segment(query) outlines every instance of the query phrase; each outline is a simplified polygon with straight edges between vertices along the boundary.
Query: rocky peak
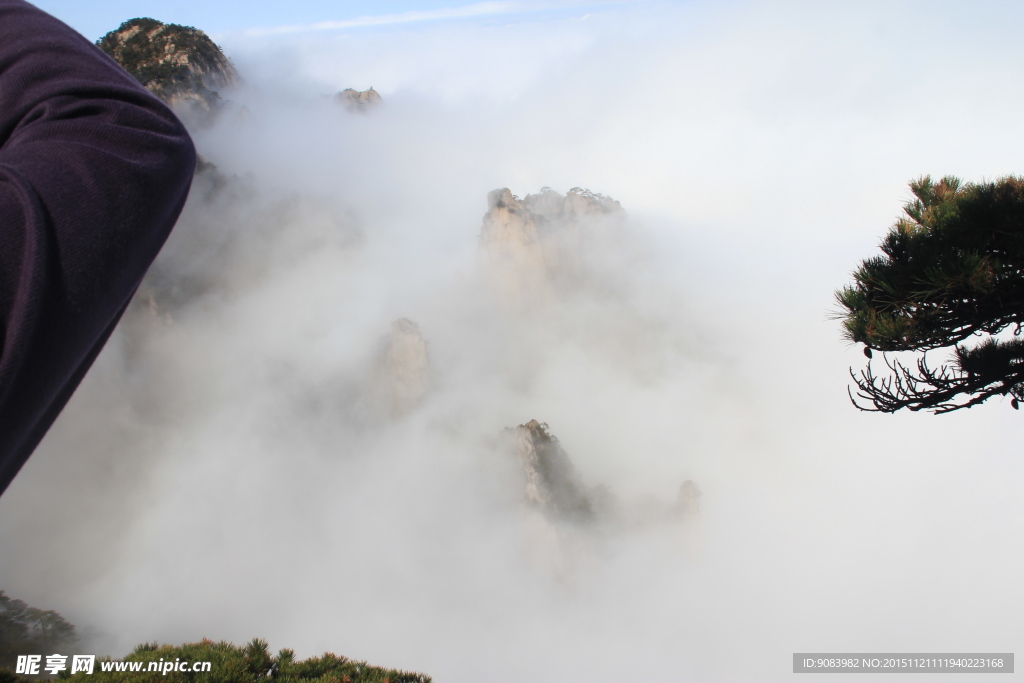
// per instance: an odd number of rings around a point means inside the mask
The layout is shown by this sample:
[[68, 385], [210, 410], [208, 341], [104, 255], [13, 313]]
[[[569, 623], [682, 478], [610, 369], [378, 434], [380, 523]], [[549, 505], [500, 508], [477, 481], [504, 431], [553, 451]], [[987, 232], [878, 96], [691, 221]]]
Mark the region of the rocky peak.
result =
[[336, 99], [340, 102], [350, 111], [363, 112], [382, 103], [382, 97], [371, 87], [365, 91], [358, 91], [352, 88], [348, 88], [340, 92], [336, 95]]
[[544, 249], [540, 242], [536, 218], [523, 203], [505, 187], [488, 193], [488, 212], [484, 215], [480, 238], [480, 246], [483, 256], [488, 261], [487, 276], [505, 301], [521, 306], [544, 300], [549, 296], [548, 266]]
[[416, 323], [406, 318], [400, 318], [392, 323], [390, 334], [382, 342], [376, 369], [376, 393], [385, 412], [397, 417], [408, 413], [418, 406], [428, 394], [432, 384], [432, 370], [429, 358], [427, 344]]
[[524, 498], [527, 505], [539, 511], [552, 523], [569, 522], [608, 525], [604, 528], [639, 528], [682, 521], [693, 524], [699, 517], [701, 492], [694, 480], [686, 480], [680, 487], [674, 504], [651, 497], [622, 500], [604, 485], [586, 487], [578, 474], [568, 454], [546, 424], [532, 419], [527, 423], [503, 430], [508, 449], [514, 455], [522, 469]]
[[532, 420], [514, 428], [506, 429], [506, 433], [511, 437], [512, 447], [525, 473], [525, 494], [527, 502], [550, 516], [580, 521], [593, 519], [594, 511], [583, 485], [569, 457], [555, 436], [551, 434], [547, 424]]
[[237, 83], [239, 78], [235, 68], [217, 45], [201, 30], [175, 24], [166, 24], [150, 18], [136, 18], [125, 22], [117, 29], [108, 33], [97, 42], [98, 46], [120, 64], [151, 92], [172, 105], [197, 108], [208, 112], [219, 104], [218, 90]]
[[505, 187], [488, 193], [488, 211], [484, 216], [480, 238], [481, 247], [495, 255], [500, 253], [508, 258], [534, 264], [539, 267], [544, 266], [544, 255], [540, 244], [536, 217], [529, 209], [527, 205]]
[[589, 233], [603, 221], [621, 219], [623, 212], [620, 203], [603, 195], [575, 187], [563, 195], [546, 187], [519, 200], [507, 187], [495, 190], [488, 194], [488, 210], [483, 219], [480, 236], [480, 247], [488, 261], [490, 276], [507, 299], [522, 304], [538, 302], [548, 297], [555, 283], [570, 283], [585, 271], [585, 243], [593, 237]]
[[548, 187], [543, 187], [538, 194], [527, 195], [523, 201], [524, 206], [535, 216], [539, 217], [544, 224], [575, 223], [584, 217], [614, 214], [622, 211], [621, 204], [617, 201], [598, 193], [578, 187], [570, 189], [564, 197]]

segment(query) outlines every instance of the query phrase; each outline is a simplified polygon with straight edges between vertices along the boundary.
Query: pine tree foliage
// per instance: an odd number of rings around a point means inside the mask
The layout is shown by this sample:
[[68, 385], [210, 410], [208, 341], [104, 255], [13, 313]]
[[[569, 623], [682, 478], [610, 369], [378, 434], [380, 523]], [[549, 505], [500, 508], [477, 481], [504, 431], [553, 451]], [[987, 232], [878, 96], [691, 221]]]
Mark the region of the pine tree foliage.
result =
[[29, 652], [49, 653], [72, 646], [76, 640], [75, 627], [64, 619], [60, 614], [52, 610], [42, 610], [27, 605], [24, 601], [11, 598], [0, 590], [0, 667], [14, 668], [17, 655]]
[[[1024, 341], [1018, 338], [1024, 325], [1024, 178], [1009, 176], [990, 183], [966, 183], [949, 176], [935, 183], [928, 175], [909, 184], [914, 197], [881, 243], [882, 255], [863, 261], [853, 275], [853, 284], [836, 292], [846, 339], [866, 345], [865, 354], [870, 358], [872, 349], [885, 352], [924, 351], [952, 347], [953, 355], [947, 364], [931, 367], [924, 353], [911, 367], [885, 355], [886, 375], [876, 376], [870, 365], [858, 374], [850, 370], [858, 389], [851, 399], [860, 409], [888, 412], [926, 409], [941, 413], [976, 405], [994, 396], [1012, 396], [1011, 406], [1024, 399]], [[976, 335], [985, 338], [972, 345], [960, 343]]]

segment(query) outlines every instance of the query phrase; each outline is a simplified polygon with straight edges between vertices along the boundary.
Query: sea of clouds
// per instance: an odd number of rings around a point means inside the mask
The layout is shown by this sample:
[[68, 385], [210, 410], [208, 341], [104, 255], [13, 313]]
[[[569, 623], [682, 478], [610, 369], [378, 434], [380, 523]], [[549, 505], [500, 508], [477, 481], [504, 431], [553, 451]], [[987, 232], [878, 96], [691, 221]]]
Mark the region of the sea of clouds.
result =
[[[215, 36], [245, 78], [215, 125], [194, 127], [196, 145], [223, 177], [199, 176], [182, 219], [123, 323], [44, 442], [0, 501], [0, 585], [8, 594], [67, 616], [98, 651], [120, 656], [138, 643], [263, 638], [306, 657], [327, 650], [452, 681], [788, 680], [793, 652], [1008, 652], [1020, 641], [1024, 464], [1019, 416], [1000, 400], [951, 416], [862, 414], [849, 404], [847, 370], [865, 365], [861, 350], [842, 342], [832, 297], [861, 258], [870, 257], [909, 194], [906, 181], [926, 173], [982, 180], [1020, 171], [1024, 139], [1009, 132], [1024, 100], [1019, 8], [1003, 4], [905, 3], [729, 3], [613, 4], [579, 15], [561, 12], [363, 28]], [[541, 189], [589, 188], [620, 201], [628, 217], [612, 247], [591, 255], [600, 283], [528, 311], [509, 306], [487, 289], [477, 244], [488, 191], [505, 186], [521, 196]], [[549, 423], [586, 483], [606, 485], [625, 500], [670, 504], [684, 478], [697, 481], [703, 493], [699, 525], [656, 524], [612, 532], [552, 550], [521, 499], [514, 461], [493, 447], [500, 430], [534, 418]], [[383, 336], [400, 316], [415, 320], [428, 343], [436, 383], [423, 405], [400, 419], [375, 413], [364, 397]], [[385, 101], [366, 115], [346, 112], [330, 95], [372, 85]]]

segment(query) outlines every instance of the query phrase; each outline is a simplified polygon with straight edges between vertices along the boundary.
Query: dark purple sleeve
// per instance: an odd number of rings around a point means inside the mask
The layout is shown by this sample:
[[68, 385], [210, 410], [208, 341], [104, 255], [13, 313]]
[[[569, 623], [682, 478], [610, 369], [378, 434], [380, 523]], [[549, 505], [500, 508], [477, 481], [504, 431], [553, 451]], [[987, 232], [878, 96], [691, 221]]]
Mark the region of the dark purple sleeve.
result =
[[84, 37], [23, 0], [0, 0], [0, 494], [10, 483], [66, 403], [105, 342], [175, 222], [189, 191], [196, 154], [186, 131], [171, 111]]

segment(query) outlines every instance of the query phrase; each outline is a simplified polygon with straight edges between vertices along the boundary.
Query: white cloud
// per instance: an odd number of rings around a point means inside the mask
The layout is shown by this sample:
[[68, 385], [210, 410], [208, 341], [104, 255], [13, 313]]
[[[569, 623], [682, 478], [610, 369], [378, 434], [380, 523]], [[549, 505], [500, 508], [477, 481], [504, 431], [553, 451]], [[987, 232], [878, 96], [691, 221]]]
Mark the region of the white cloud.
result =
[[428, 10], [415, 10], [398, 13], [381, 15], [370, 15], [344, 20], [327, 20], [313, 23], [249, 29], [244, 32], [247, 36], [261, 36], [331, 30], [362, 28], [458, 19], [476, 18], [507, 14], [538, 12], [584, 4], [580, 2], [531, 2], [494, 0], [461, 6]]

